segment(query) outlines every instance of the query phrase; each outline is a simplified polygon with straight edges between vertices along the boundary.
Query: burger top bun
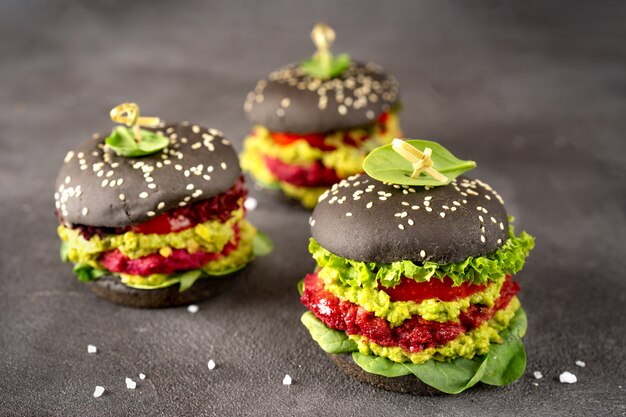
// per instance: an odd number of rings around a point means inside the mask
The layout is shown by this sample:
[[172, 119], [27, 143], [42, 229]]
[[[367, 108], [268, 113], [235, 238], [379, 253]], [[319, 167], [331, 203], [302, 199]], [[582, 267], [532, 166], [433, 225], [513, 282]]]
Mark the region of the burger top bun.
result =
[[157, 131], [169, 138], [170, 144], [161, 151], [142, 157], [121, 157], [103, 143], [107, 134], [95, 135], [93, 139], [68, 152], [57, 178], [55, 197], [57, 211], [65, 223], [109, 227], [123, 227], [144, 222], [166, 211], [209, 198], [226, 191], [234, 185], [241, 174], [237, 156], [229, 141], [220, 132], [184, 122], [146, 130]]
[[387, 263], [403, 260], [419, 262], [430, 261], [442, 264], [461, 261], [471, 256], [482, 256], [495, 252], [508, 238], [508, 225], [507, 216], [501, 197], [490, 186], [479, 180], [460, 176], [448, 185], [428, 188], [381, 183], [363, 173], [341, 181], [321, 196], [310, 221], [313, 238], [323, 247], [338, 256], [358, 261]]
[[298, 63], [293, 63], [271, 73], [268, 78], [258, 82], [254, 90], [248, 94], [244, 108], [251, 123], [264, 126], [271, 131], [293, 133], [317, 133], [363, 126], [374, 123], [380, 114], [391, 109], [398, 100], [398, 84], [394, 77], [387, 75], [381, 67], [375, 64], [352, 62], [348, 68], [335, 78], [324, 80], [307, 75]]

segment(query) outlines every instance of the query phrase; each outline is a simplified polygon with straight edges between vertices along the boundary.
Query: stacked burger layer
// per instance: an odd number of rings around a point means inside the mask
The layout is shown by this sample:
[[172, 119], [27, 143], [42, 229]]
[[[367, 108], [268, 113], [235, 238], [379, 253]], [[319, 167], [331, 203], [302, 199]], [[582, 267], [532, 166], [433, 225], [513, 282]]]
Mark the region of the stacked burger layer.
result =
[[[457, 393], [480, 381], [501, 386], [517, 379], [524, 370], [525, 357], [520, 339], [525, 331], [525, 316], [516, 295], [520, 287], [511, 277], [521, 269], [535, 241], [525, 233], [515, 236], [508, 220], [501, 198], [490, 186], [479, 180], [460, 177], [445, 186], [431, 188], [383, 183], [363, 174], [341, 181], [321, 196], [310, 222], [313, 236], [309, 249], [318, 265], [318, 269], [303, 280], [301, 301], [310, 310], [301, 319], [321, 347], [337, 359], [345, 358], [345, 353], [352, 353], [352, 359], [341, 363], [363, 379], [405, 376], [405, 383], [398, 390], [423, 391], [428, 387], [451, 393]], [[514, 369], [500, 361], [507, 355], [521, 365]]]

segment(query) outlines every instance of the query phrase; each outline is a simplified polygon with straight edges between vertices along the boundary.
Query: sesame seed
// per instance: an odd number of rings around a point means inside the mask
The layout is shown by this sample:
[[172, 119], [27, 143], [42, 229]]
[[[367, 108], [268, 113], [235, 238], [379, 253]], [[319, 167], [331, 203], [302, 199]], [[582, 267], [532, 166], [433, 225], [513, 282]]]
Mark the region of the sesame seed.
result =
[[223, 161], [220, 165], [223, 170], [226, 170], [227, 168], [227, 164], [224, 162]]
[[428, 207], [425, 207], [426, 211], [431, 212], [432, 212], [432, 208]]
[[117, 185], [122, 185], [123, 181], [124, 181], [123, 178], [119, 178], [117, 181]]
[[497, 223], [497, 220], [492, 216], [490, 219], [494, 224]]
[[352, 215], [352, 213], [351, 212], [347, 212], [346, 215], [346, 217], [351, 217]]
[[200, 131], [200, 127], [196, 125], [193, 125], [191, 128], [194, 133], [198, 134]]
[[445, 212], [440, 212], [439, 214], [441, 218], [445, 218]]
[[424, 250], [421, 250], [420, 253], [420, 257], [423, 258], [427, 255], [426, 254]]
[[478, 218], [482, 224], [484, 221], [484, 217], [483, 219], [482, 215], [479, 215]]
[[484, 242], [485, 244], [486, 240], [484, 235], [481, 235], [480, 239], [483, 244]]
[[194, 189], [194, 185], [191, 183], [189, 183], [186, 187], [187, 190], [191, 190]]
[[179, 171], [183, 170], [183, 169], [182, 165], [178, 164], [177, 163], [174, 167], [175, 169]]
[[432, 196], [427, 196], [425, 197], [424, 198], [425, 201], [430, 201], [432, 198]]
[[387, 197], [382, 196], [378, 198], [381, 199], [379, 200], [383, 201], [387, 200]]
[[87, 209], [89, 208], [85, 207], [82, 210], [82, 215], [85, 216], [87, 215], [89, 210]]
[[197, 150], [195, 149], [200, 149], [202, 147], [202, 143], [201, 142], [197, 142], [191, 145], [191, 147], [192, 149]]
[[118, 196], [121, 201], [125, 201], [125, 196], [122, 192], [122, 194], [118, 194], [120, 195]]
[[150, 195], [146, 192], [141, 192], [139, 195], [140, 198], [144, 199], [148, 197]]
[[410, 209], [416, 210], [420, 208], [419, 206], [415, 205], [414, 205], [410, 207], [412, 208]]
[[414, 225], [414, 221], [412, 219], [408, 219], [407, 221], [409, 225], [412, 225], [410, 226]]
[[212, 178], [208, 175], [203, 175], [203, 179], [207, 180], [205, 181], [210, 181], [211, 179]]
[[399, 224], [398, 227], [400, 230], [405, 230], [404, 226], [401, 224]]
[[401, 202], [401, 204], [405, 206], [409, 206], [410, 204], [407, 202], [403, 202], [405, 201]]
[[156, 184], [152, 183], [150, 183], [146, 186], [150, 189], [154, 189], [157, 188]]
[[366, 204], [366, 208], [368, 209], [372, 207], [373, 206], [373, 202], [370, 202]]
[[208, 166], [207, 168], [207, 172], [211, 173], [212, 171], [213, 173], [214, 167], [212, 166]]
[[188, 204], [184, 201], [180, 201], [178, 205], [181, 207], [183, 207], [187, 205]]
[[504, 226], [502, 222], [500, 222], [499, 226], [501, 230], [504, 230]]
[[66, 176], [64, 180], [65, 185], [66, 184], [69, 184], [71, 180], [71, 177], [70, 176]]
[[430, 202], [429, 201], [425, 201], [423, 202], [424, 206], [428, 207], [430, 204]]
[[281, 101], [281, 105], [284, 109], [285, 108], [289, 107], [290, 103], [290, 99], [288, 98], [283, 98]]
[[108, 184], [109, 183], [108, 179], [104, 179], [101, 183], [101, 187], [106, 187]]
[[153, 211], [148, 211], [147, 214], [148, 217], [152, 217], [155, 216], [156, 213]]
[[163, 202], [159, 202], [157, 206], [157, 210], [158, 208], [159, 210], [164, 208], [165, 207], [165, 203]]

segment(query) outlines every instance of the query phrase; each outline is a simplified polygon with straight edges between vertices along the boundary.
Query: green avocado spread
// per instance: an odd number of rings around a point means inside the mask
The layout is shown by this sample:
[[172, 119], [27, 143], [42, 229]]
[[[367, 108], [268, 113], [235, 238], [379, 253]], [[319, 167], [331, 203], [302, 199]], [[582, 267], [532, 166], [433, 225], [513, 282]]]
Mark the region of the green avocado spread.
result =
[[224, 247], [234, 236], [233, 226], [241, 221], [244, 214], [243, 207], [231, 212], [232, 217], [223, 223], [216, 220], [199, 224], [194, 227], [176, 233], [160, 234], [141, 234], [132, 232], [116, 235], [93, 236], [88, 240], [83, 237], [77, 229], [70, 229], [61, 224], [58, 228], [58, 233], [61, 239], [67, 243], [67, 259], [74, 263], [88, 264], [95, 268], [99, 267], [97, 260], [101, 253], [116, 249], [129, 258], [136, 259], [159, 251], [165, 247], [177, 249], [185, 249], [192, 253], [200, 250], [211, 253], [221, 252]]
[[324, 281], [324, 288], [343, 300], [357, 304], [366, 310], [372, 312], [378, 317], [386, 319], [394, 327], [415, 315], [419, 315], [426, 320], [440, 322], [457, 321], [460, 313], [473, 304], [478, 304], [493, 307], [495, 299], [498, 297], [504, 281], [504, 277], [492, 282], [483, 290], [466, 297], [451, 301], [441, 301], [437, 299], [428, 299], [420, 302], [404, 301], [392, 301], [387, 293], [376, 288], [366, 287], [355, 287], [342, 284], [338, 277], [338, 270], [324, 266], [318, 273], [319, 277]]

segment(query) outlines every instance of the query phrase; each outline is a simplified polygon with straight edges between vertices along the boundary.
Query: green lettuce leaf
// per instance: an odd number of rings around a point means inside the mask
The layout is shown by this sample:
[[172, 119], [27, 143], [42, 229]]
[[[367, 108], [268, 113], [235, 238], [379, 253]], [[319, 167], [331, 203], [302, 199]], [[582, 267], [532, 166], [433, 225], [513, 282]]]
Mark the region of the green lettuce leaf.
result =
[[337, 56], [336, 57], [331, 55], [330, 61], [328, 66], [324, 65], [323, 61], [319, 57], [315, 56], [301, 62], [301, 67], [307, 75], [315, 78], [326, 79], [330, 79], [340, 75], [350, 66], [351, 62], [350, 56], [344, 53]]
[[331, 329], [326, 326], [309, 311], [301, 316], [301, 321], [309, 331], [312, 337], [324, 351], [332, 354], [347, 353], [356, 351], [357, 347], [356, 343], [347, 337], [345, 333], [337, 330]]
[[520, 308], [510, 322], [508, 327], [500, 333], [504, 340], [503, 344], [491, 343], [489, 353], [469, 359], [459, 358], [449, 361], [430, 360], [422, 364], [402, 363], [394, 362], [386, 358], [373, 355], [365, 355], [360, 353], [356, 344], [343, 332], [331, 329], [309, 312], [304, 313], [301, 320], [309, 330], [314, 340], [328, 353], [347, 353], [352, 352], [352, 357], [356, 364], [367, 372], [387, 377], [396, 377], [412, 374], [423, 382], [443, 392], [450, 394], [458, 394], [480, 382], [491, 385], [504, 385], [512, 383], [522, 375], [525, 369], [526, 355], [520, 338], [525, 334], [526, 326], [526, 313]]
[[297, 288], [300, 296], [302, 296], [302, 295], [304, 291], [304, 278], [297, 283]]
[[497, 280], [507, 275], [514, 274], [521, 270], [529, 252], [534, 246], [534, 238], [525, 232], [516, 237], [512, 226], [509, 226], [509, 239], [500, 248], [490, 255], [478, 257], [470, 257], [460, 263], [439, 264], [432, 262], [417, 263], [407, 260], [390, 263], [360, 262], [335, 255], [321, 246], [312, 237], [308, 249], [320, 267], [331, 267], [337, 271], [339, 280], [346, 285], [357, 287], [365, 287], [376, 288], [379, 282], [386, 287], [392, 287], [398, 284], [403, 276], [422, 282], [428, 281], [432, 276], [441, 279], [449, 276], [456, 286], [468, 281], [474, 284], [487, 284], [489, 280]]

